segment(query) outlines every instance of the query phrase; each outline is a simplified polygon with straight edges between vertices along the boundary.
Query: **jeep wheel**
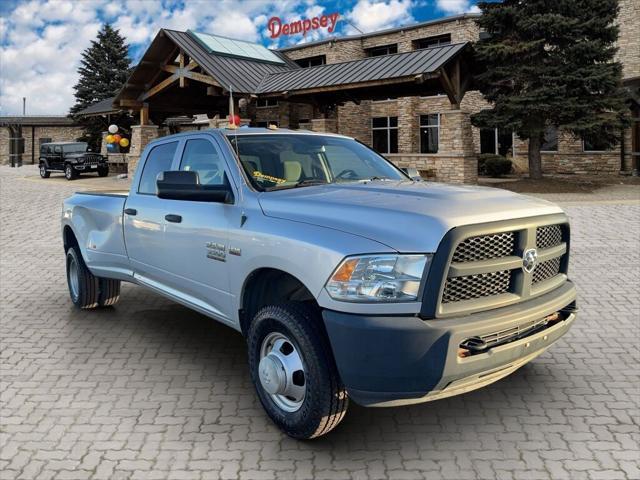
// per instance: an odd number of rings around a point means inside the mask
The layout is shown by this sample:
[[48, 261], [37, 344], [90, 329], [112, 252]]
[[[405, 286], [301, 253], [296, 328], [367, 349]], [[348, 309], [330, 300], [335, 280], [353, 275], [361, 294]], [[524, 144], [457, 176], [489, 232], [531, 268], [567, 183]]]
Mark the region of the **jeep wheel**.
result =
[[71, 180], [75, 179], [77, 177], [77, 173], [75, 169], [73, 168], [71, 164], [66, 164], [65, 167], [65, 178], [70, 181]]
[[91, 309], [99, 306], [99, 279], [88, 270], [79, 250], [75, 245], [67, 250], [67, 258], [66, 265], [68, 285], [71, 299], [75, 306], [82, 309]]
[[39, 171], [41, 178], [45, 179], [50, 177], [50, 173], [51, 172], [47, 171], [45, 164], [44, 163], [39, 165]]
[[317, 310], [301, 303], [288, 303], [265, 307], [258, 312], [251, 323], [248, 334], [248, 351], [251, 376], [260, 400], [268, 415], [277, 426], [290, 436], [301, 439], [309, 439], [326, 434], [338, 425], [345, 415], [348, 405], [347, 393], [339, 377], [327, 338]]
[[104, 177], [108, 176], [109, 172], [109, 167], [107, 166], [105, 167], [98, 167], [97, 171], [99, 177]]

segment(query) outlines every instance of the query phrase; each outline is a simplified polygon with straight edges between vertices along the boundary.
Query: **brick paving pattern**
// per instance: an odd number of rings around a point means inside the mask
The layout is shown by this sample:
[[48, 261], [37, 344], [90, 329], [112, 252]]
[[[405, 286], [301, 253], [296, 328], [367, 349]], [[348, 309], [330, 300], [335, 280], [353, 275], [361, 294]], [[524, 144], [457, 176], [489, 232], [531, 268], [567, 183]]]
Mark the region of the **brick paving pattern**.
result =
[[411, 407], [369, 410], [353, 405], [344, 423], [329, 436], [310, 442], [295, 441], [281, 434], [267, 419], [253, 391], [246, 364], [244, 341], [238, 333], [134, 285], [123, 285], [122, 299], [116, 308], [90, 312], [74, 310], [68, 296], [59, 226], [61, 199], [93, 178], [69, 184], [57, 175], [46, 181], [36, 177], [33, 167], [14, 169], [0, 166], [0, 307], [1, 377], [0, 478], [67, 479], [201, 479], [378, 478], [417, 479], [640, 479], [638, 446], [640, 281], [640, 202], [567, 206], [573, 229], [571, 275], [579, 287], [580, 316], [572, 331], [542, 356], [495, 385], [461, 396]]

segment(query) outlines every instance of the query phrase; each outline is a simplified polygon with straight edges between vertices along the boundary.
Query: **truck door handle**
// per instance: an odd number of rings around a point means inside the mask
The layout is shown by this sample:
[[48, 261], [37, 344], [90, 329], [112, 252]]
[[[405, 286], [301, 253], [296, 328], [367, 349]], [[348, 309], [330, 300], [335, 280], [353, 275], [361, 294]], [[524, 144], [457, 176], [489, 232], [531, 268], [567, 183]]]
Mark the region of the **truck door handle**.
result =
[[179, 215], [172, 214], [168, 214], [165, 216], [165, 220], [169, 221], [167, 222], [177, 223], [181, 223], [182, 219], [183, 218]]
[[137, 210], [132, 208], [126, 208], [125, 210], [124, 208], [124, 213], [128, 215], [134, 216], [137, 215]]

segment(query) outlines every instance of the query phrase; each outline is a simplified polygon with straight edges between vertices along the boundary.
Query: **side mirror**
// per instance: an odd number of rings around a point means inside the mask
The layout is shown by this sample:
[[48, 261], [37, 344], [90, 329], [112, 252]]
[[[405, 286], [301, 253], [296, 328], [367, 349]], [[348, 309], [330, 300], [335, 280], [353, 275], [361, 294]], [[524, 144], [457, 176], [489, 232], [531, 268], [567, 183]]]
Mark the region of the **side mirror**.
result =
[[198, 173], [194, 171], [166, 171], [159, 174], [156, 181], [157, 189], [157, 197], [165, 199], [182, 200], [206, 202], [227, 203], [233, 203], [233, 194], [229, 184], [217, 185], [201, 185], [199, 179]]

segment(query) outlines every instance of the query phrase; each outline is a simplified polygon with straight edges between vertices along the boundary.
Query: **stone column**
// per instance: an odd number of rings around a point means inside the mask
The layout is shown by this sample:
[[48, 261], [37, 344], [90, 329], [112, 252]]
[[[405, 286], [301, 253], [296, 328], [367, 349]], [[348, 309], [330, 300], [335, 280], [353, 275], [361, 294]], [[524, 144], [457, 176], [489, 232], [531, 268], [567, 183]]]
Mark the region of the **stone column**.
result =
[[104, 131], [103, 133], [102, 131], [101, 137], [100, 154], [104, 156], [107, 156], [107, 147], [106, 136], [110, 134], [109, 133], [108, 131]]
[[315, 118], [311, 120], [311, 127], [312, 131], [316, 132], [320, 132], [337, 133], [337, 120], [332, 118]]
[[130, 150], [127, 156], [127, 173], [131, 178], [134, 174], [142, 152], [149, 142], [159, 136], [158, 131], [158, 126], [152, 125], [135, 125], [131, 127], [131, 137]]
[[477, 157], [475, 153], [470, 118], [470, 114], [461, 110], [443, 110], [440, 115], [440, 137], [438, 155], [436, 162], [436, 172], [438, 179], [456, 183], [475, 183], [477, 179]]
[[419, 125], [416, 104], [419, 97], [401, 97], [397, 99], [398, 117], [398, 153], [418, 153], [418, 145]]

